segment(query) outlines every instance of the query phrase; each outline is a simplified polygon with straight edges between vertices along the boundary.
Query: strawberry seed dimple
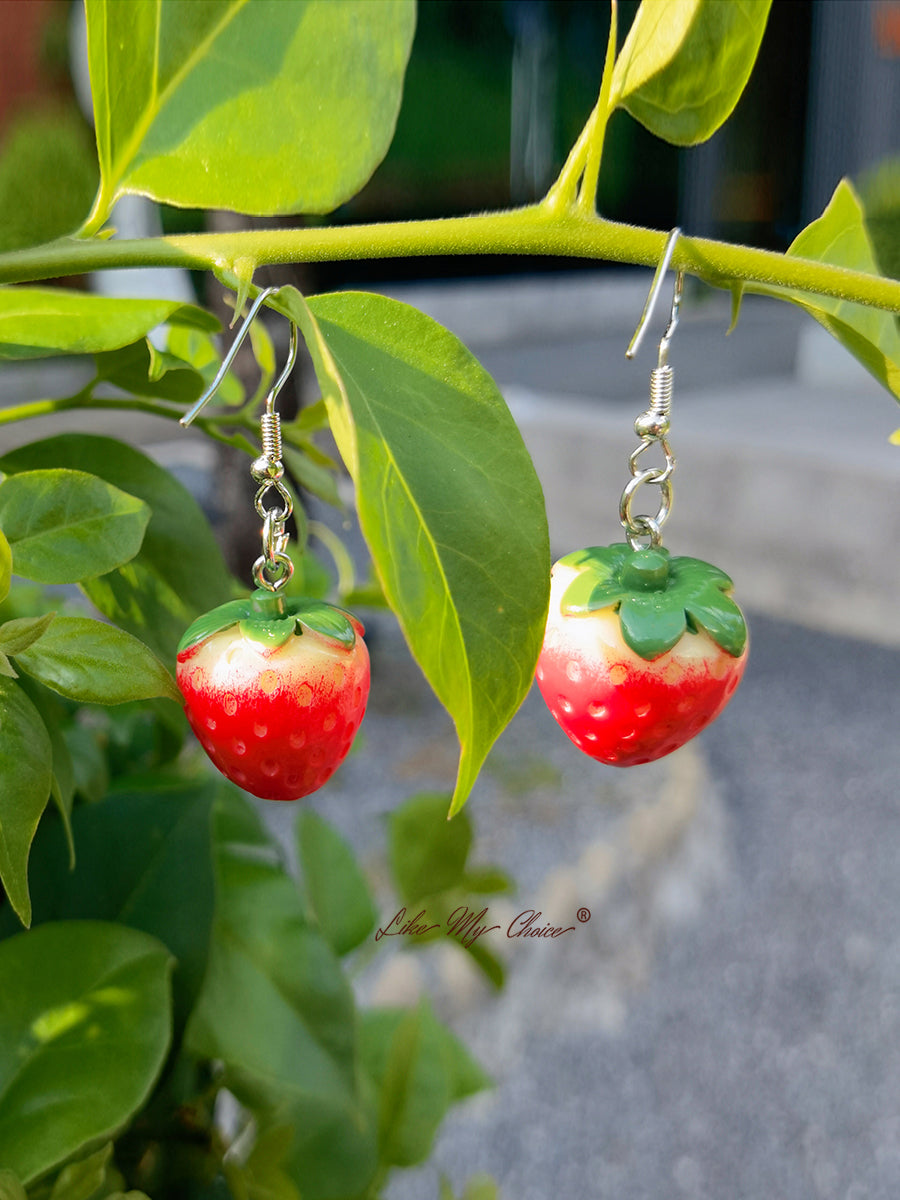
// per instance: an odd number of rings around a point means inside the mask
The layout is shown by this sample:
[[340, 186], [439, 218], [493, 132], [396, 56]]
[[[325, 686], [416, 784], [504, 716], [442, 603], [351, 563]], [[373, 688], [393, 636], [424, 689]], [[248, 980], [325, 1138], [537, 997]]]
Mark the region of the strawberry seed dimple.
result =
[[256, 723], [253, 730], [254, 734], [257, 738], [263, 739], [267, 736], [268, 730], [266, 725], [260, 723]]
[[313, 694], [310, 685], [304, 682], [299, 687], [296, 692], [296, 697], [297, 703], [301, 706], [307, 706], [311, 703]]
[[608, 711], [606, 706], [598, 702], [593, 702], [588, 704], [588, 714], [593, 718], [597, 720], [603, 720], [607, 715]]
[[337, 719], [335, 714], [329, 713], [326, 717], [323, 723], [323, 728], [325, 732], [331, 732], [335, 727], [337, 723]]
[[582, 677], [582, 669], [580, 664], [575, 660], [570, 660], [566, 666], [566, 674], [569, 680], [576, 683], [580, 681]]
[[646, 718], [650, 714], [652, 707], [650, 703], [641, 705], [635, 707], [634, 714], [637, 718], [642, 719]]
[[277, 672], [273, 670], [269, 669], [262, 672], [259, 678], [259, 687], [262, 692], [269, 695], [278, 690], [279, 680]]
[[296, 731], [290, 735], [289, 740], [291, 747], [295, 749], [300, 749], [306, 744], [306, 735], [304, 731], [300, 730], [301, 731]]
[[271, 778], [277, 775], [280, 770], [280, 764], [275, 760], [270, 758], [263, 761], [261, 767], [263, 774]]
[[236, 714], [238, 707], [238, 703], [236, 697], [230, 693], [225, 696], [223, 707], [226, 715], [233, 716]]
[[244, 755], [246, 752], [246, 746], [244, 742], [240, 740], [236, 740], [233, 744], [234, 753], [240, 756]]
[[206, 727], [211, 731], [215, 731], [217, 724], [216, 720], [209, 716], [206, 720]]
[[538, 681], [543, 681], [544, 677], [544, 672], [542, 667], [539, 665], [536, 669], [535, 676]]

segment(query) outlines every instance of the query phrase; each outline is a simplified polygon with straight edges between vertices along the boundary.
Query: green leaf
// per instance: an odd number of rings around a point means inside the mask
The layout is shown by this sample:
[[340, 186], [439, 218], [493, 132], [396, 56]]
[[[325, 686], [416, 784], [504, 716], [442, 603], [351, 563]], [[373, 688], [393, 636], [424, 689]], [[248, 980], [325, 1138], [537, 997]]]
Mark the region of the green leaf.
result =
[[5, 1168], [0, 1168], [0, 1200], [27, 1200], [27, 1198], [25, 1190], [15, 1173]]
[[121, 629], [90, 618], [58, 616], [36, 645], [15, 657], [19, 666], [37, 680], [65, 697], [85, 703], [118, 704], [133, 700], [166, 697], [181, 704], [181, 696], [173, 678], [157, 657], [139, 640]]
[[470, 1178], [467, 1182], [460, 1200], [500, 1200], [500, 1191], [496, 1180], [485, 1174], [481, 1173]]
[[[172, 982], [176, 1032], [183, 1028], [202, 985], [207, 963], [214, 905], [211, 842], [211, 809], [216, 796], [227, 784], [207, 776], [198, 782], [164, 778], [150, 779], [132, 787], [123, 786], [98, 803], [76, 806], [72, 823], [79, 855], [74, 871], [67, 870], [67, 847], [61, 828], [43, 828], [32, 857], [34, 924], [74, 918], [118, 922], [156, 937], [178, 961]], [[0, 937], [14, 933], [14, 924], [0, 911]]]
[[308, 452], [309, 443], [304, 441], [299, 445], [284, 444], [283, 460], [297, 485], [336, 508], [342, 508], [342, 502], [337, 489], [336, 474], [334, 470], [316, 461]]
[[52, 756], [51, 794], [62, 821], [68, 849], [70, 870], [75, 866], [75, 849], [71, 826], [71, 816], [75, 790], [75, 770], [63, 730], [63, 722], [66, 715], [61, 704], [54, 694], [25, 675], [19, 678], [19, 685], [36, 708], [50, 739]]
[[0, 601], [6, 598], [9, 592], [12, 572], [12, 553], [7, 539], [2, 530], [0, 530]]
[[233, 1196], [249, 1200], [302, 1200], [299, 1191], [282, 1167], [283, 1162], [287, 1159], [294, 1136], [291, 1126], [276, 1125], [260, 1134], [245, 1164], [239, 1167], [230, 1162], [223, 1165]]
[[346, 0], [338, 5], [329, 0], [210, 0], [206, 3], [131, 0], [126, 4], [87, 0], [88, 52], [102, 181], [97, 210], [102, 219], [117, 196], [130, 191], [181, 206], [228, 209], [255, 214], [328, 212], [357, 193], [383, 158], [392, 137], [416, 19], [412, 0]]
[[451, 813], [463, 806], [487, 753], [529, 690], [544, 631], [549, 585], [549, 538], [541, 486], [518, 429], [495, 384], [455, 336], [413, 308], [384, 297], [354, 293], [317, 297], [307, 309], [298, 293], [283, 288], [278, 305], [301, 325], [313, 358], [339, 450], [355, 482], [360, 523], [387, 598], [424, 673], [456, 724], [462, 752]]
[[511, 876], [500, 867], [490, 865], [465, 869], [461, 882], [461, 886], [464, 892], [478, 894], [505, 894], [515, 891], [515, 883]]
[[297, 819], [297, 835], [299, 852], [307, 898], [323, 933], [336, 954], [344, 955], [364, 942], [375, 927], [378, 915], [365, 877], [350, 846], [325, 820], [313, 811], [304, 811]]
[[[867, 306], [773, 285], [745, 284], [745, 290], [772, 296], [795, 303], [804, 309], [861, 362], [868, 371], [900, 401], [900, 334], [892, 314]], [[788, 255], [877, 274], [878, 268], [858, 197], [849, 181], [842, 180], [823, 214], [799, 234], [787, 251]]]
[[0, 1154], [0, 1159], [27, 1183], [119, 1129], [143, 1105], [162, 1066], [171, 1033], [170, 955], [158, 941], [134, 930], [104, 923], [67, 921], [46, 925], [0, 943]]
[[11, 679], [18, 679], [18, 674], [12, 666], [9, 659], [4, 653], [0, 652], [0, 676]]
[[65, 354], [95, 354], [129, 345], [144, 337], [157, 326], [167, 321], [209, 331], [216, 331], [221, 327], [215, 317], [198, 307], [175, 301], [103, 297], [69, 289], [57, 289], [16, 287], [0, 289], [0, 359], [25, 359]]
[[447, 821], [447, 796], [443, 793], [425, 793], [411, 798], [390, 814], [388, 852], [394, 882], [404, 903], [409, 904], [459, 885], [463, 880], [466, 862], [473, 840], [472, 827], [466, 815]]
[[29, 926], [31, 919], [31, 905], [28, 886], [28, 861], [31, 844], [39, 822], [50, 795], [52, 772], [50, 738], [35, 706], [17, 684], [0, 677], [0, 849], [0, 881], [14, 910], [24, 925]]
[[140, 549], [151, 511], [141, 500], [81, 470], [36, 470], [9, 477], [0, 484], [0, 522], [12, 548], [14, 573], [41, 583], [56, 584], [74, 583], [106, 573], [132, 559]]
[[186, 488], [140, 451], [111, 438], [85, 434], [65, 434], [24, 446], [0, 458], [0, 470], [11, 473], [51, 467], [85, 470], [147, 503], [152, 512], [139, 554], [123, 568], [82, 584], [83, 590], [99, 610], [112, 621], [139, 637], [166, 661], [172, 660], [182, 631], [197, 615], [227, 600], [231, 594], [231, 579], [205, 516]]
[[16, 655], [26, 650], [31, 646], [41, 637], [55, 617], [55, 613], [47, 613], [40, 617], [28, 618], [15, 618], [0, 625], [0, 651], [7, 655]]
[[352, 992], [327, 941], [307, 918], [295, 883], [286, 872], [276, 845], [266, 836], [252, 807], [233, 789], [221, 794], [213, 812], [213, 856], [216, 887], [216, 906], [207, 976], [188, 1028], [187, 1047], [193, 1054], [222, 1061], [222, 1083], [264, 1123], [290, 1124], [296, 1132], [286, 1170], [306, 1200], [316, 1200], [365, 1192], [375, 1170], [375, 1121], [360, 1091], [356, 1055], [356, 1016]]
[[656, 136], [678, 145], [692, 145], [706, 140], [729, 118], [750, 76], [766, 26], [771, 0], [646, 0], [640, 6], [615, 64], [609, 108], [623, 107]]
[[395, 1009], [374, 1009], [363, 1013], [361, 1029], [363, 1063], [379, 1090], [379, 1158], [384, 1165], [411, 1166], [424, 1160], [430, 1152], [438, 1127], [452, 1104], [490, 1085], [489, 1079], [460, 1043], [434, 1016], [425, 1000], [415, 1009], [407, 1011]]
[[91, 1200], [107, 1182], [107, 1171], [113, 1152], [113, 1144], [109, 1142], [99, 1150], [63, 1168], [54, 1182], [50, 1200]]
[[169, 354], [158, 351], [150, 342], [145, 339], [95, 357], [98, 379], [138, 396], [163, 399], [187, 405], [192, 403], [200, 396], [206, 385], [205, 377], [190, 364]]

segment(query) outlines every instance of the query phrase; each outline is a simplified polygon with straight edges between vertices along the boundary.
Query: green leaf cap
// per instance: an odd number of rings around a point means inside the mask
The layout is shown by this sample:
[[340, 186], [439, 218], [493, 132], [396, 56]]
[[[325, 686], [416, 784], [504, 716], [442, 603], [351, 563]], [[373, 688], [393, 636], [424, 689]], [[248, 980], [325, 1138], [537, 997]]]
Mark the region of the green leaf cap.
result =
[[560, 563], [580, 570], [561, 598], [562, 615], [582, 616], [612, 606], [618, 613], [623, 640], [636, 654], [651, 661], [673, 648], [685, 632], [697, 633], [701, 629], [728, 654], [739, 658], [747, 643], [747, 627], [740, 609], [731, 597], [732, 580], [714, 565], [689, 557], [671, 557], [663, 547], [632, 550], [628, 544], [619, 543], [604, 547], [592, 547], [575, 551], [561, 559]]
[[295, 634], [300, 635], [307, 629], [332, 639], [348, 650], [355, 644], [356, 630], [349, 614], [320, 600], [303, 597], [286, 598], [259, 588], [247, 598], [228, 602], [200, 616], [187, 629], [178, 646], [179, 655], [216, 633], [238, 624], [242, 635], [273, 649], [283, 645]]

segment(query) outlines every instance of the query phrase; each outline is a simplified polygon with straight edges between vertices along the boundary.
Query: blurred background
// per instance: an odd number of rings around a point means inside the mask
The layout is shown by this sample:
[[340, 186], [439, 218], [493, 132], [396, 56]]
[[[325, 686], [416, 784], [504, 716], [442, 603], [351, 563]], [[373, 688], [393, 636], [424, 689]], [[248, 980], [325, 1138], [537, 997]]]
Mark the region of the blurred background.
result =
[[[900, 751], [896, 733], [900, 668], [900, 450], [887, 439], [900, 422], [895, 401], [799, 309], [749, 296], [731, 337], [729, 297], [700, 286], [689, 289], [671, 355], [677, 381], [671, 441], [679, 463], [666, 545], [726, 568], [750, 617], [753, 649], [745, 680], [725, 715], [696, 742], [657, 764], [621, 773], [577, 755], [532, 694], [499, 743], [470, 802], [483, 858], [501, 863], [521, 884], [515, 903], [566, 925], [574, 907], [590, 907], [592, 920], [564, 943], [490, 947], [507, 961], [508, 985], [495, 995], [457, 953], [384, 953], [359, 984], [367, 1001], [409, 1002], [426, 989], [496, 1078], [498, 1087], [450, 1118], [431, 1165], [394, 1185], [395, 1200], [436, 1195], [439, 1168], [458, 1185], [475, 1170], [491, 1171], [515, 1200], [679, 1200], [896, 1200], [900, 1192]], [[611, 118], [598, 203], [605, 217], [782, 250], [823, 208], [843, 175], [858, 186], [881, 270], [900, 277], [900, 0], [774, 0], [758, 64], [732, 119], [707, 144], [682, 151], [656, 141], [624, 112]], [[650, 272], [546, 258], [441, 259], [325, 265], [263, 279], [318, 290], [361, 284], [411, 302], [454, 330], [492, 373], [520, 424], [545, 488], [554, 554], [619, 537], [617, 506], [655, 355], [650, 337], [636, 364], [623, 358], [650, 284]], [[545, 193], [595, 101], [608, 29], [608, 6], [599, 0], [423, 0], [395, 143], [368, 186], [328, 222], [444, 216], [532, 201]], [[91, 207], [97, 176], [85, 101], [79, 10], [64, 0], [4, 0], [0, 5], [0, 250], [70, 232]], [[391, 807], [414, 790], [453, 786], [454, 735], [386, 617], [372, 614], [375, 686], [363, 753], [353, 756], [314, 802], [366, 854]], [[134, 442], [177, 473], [206, 505], [230, 543], [237, 517], [221, 509], [225, 463], [207, 443], [152, 417], [69, 415], [2, 428], [2, 449], [67, 428], [90, 428]], [[124, 272], [65, 284], [219, 300], [203, 278]], [[0, 405], [57, 393], [72, 363], [0, 370]], [[115, 216], [123, 233], [200, 229], [201, 214], [128, 201]], [[247, 227], [252, 219], [215, 213], [216, 228]], [[296, 372], [300, 401], [315, 394], [310, 373]], [[620, 3], [623, 37], [637, 4]], [[668, 285], [653, 330], [662, 333]]]

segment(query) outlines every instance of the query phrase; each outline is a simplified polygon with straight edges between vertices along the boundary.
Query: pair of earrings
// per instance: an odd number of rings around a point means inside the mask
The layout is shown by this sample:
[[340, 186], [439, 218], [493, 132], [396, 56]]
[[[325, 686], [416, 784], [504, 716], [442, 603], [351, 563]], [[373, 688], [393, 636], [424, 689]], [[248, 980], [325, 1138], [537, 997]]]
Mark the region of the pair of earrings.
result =
[[[602, 762], [623, 767], [648, 762], [676, 750], [719, 715], [741, 679], [747, 656], [747, 630], [727, 574], [698, 559], [668, 556], [660, 532], [671, 510], [674, 461], [668, 441], [673, 377], [667, 353], [679, 319], [683, 274], [678, 271], [670, 317], [651, 376], [650, 407], [634, 421], [640, 444], [629, 457], [631, 477], [621, 497], [619, 515], [625, 542], [575, 551], [560, 559], [552, 568], [549, 615], [535, 680], [555, 719], [578, 748]], [[284, 483], [280, 421], [274, 403], [297, 359], [297, 330], [292, 322], [289, 361], [268, 394], [261, 422], [262, 452], [250, 468], [258, 487], [254, 505], [263, 522], [263, 552], [252, 567], [256, 590], [248, 599], [230, 602], [197, 619], [185, 633], [178, 650], [176, 676], [191, 726], [212, 762], [231, 780], [261, 798], [295, 800], [320, 788], [344, 760], [364, 716], [369, 690], [369, 661], [361, 623], [348, 612], [318, 600], [287, 598], [281, 593], [293, 573], [285, 524], [292, 512], [292, 500]], [[260, 291], [210, 387], [181, 421], [190, 424], [221, 383], [262, 304], [277, 288]], [[671, 233], [628, 355], [633, 358], [656, 303], [680, 230]], [[648, 484], [660, 488], [656, 515], [634, 513], [638, 490]], [[640, 457], [657, 445], [664, 455], [664, 466], [640, 467]]]

